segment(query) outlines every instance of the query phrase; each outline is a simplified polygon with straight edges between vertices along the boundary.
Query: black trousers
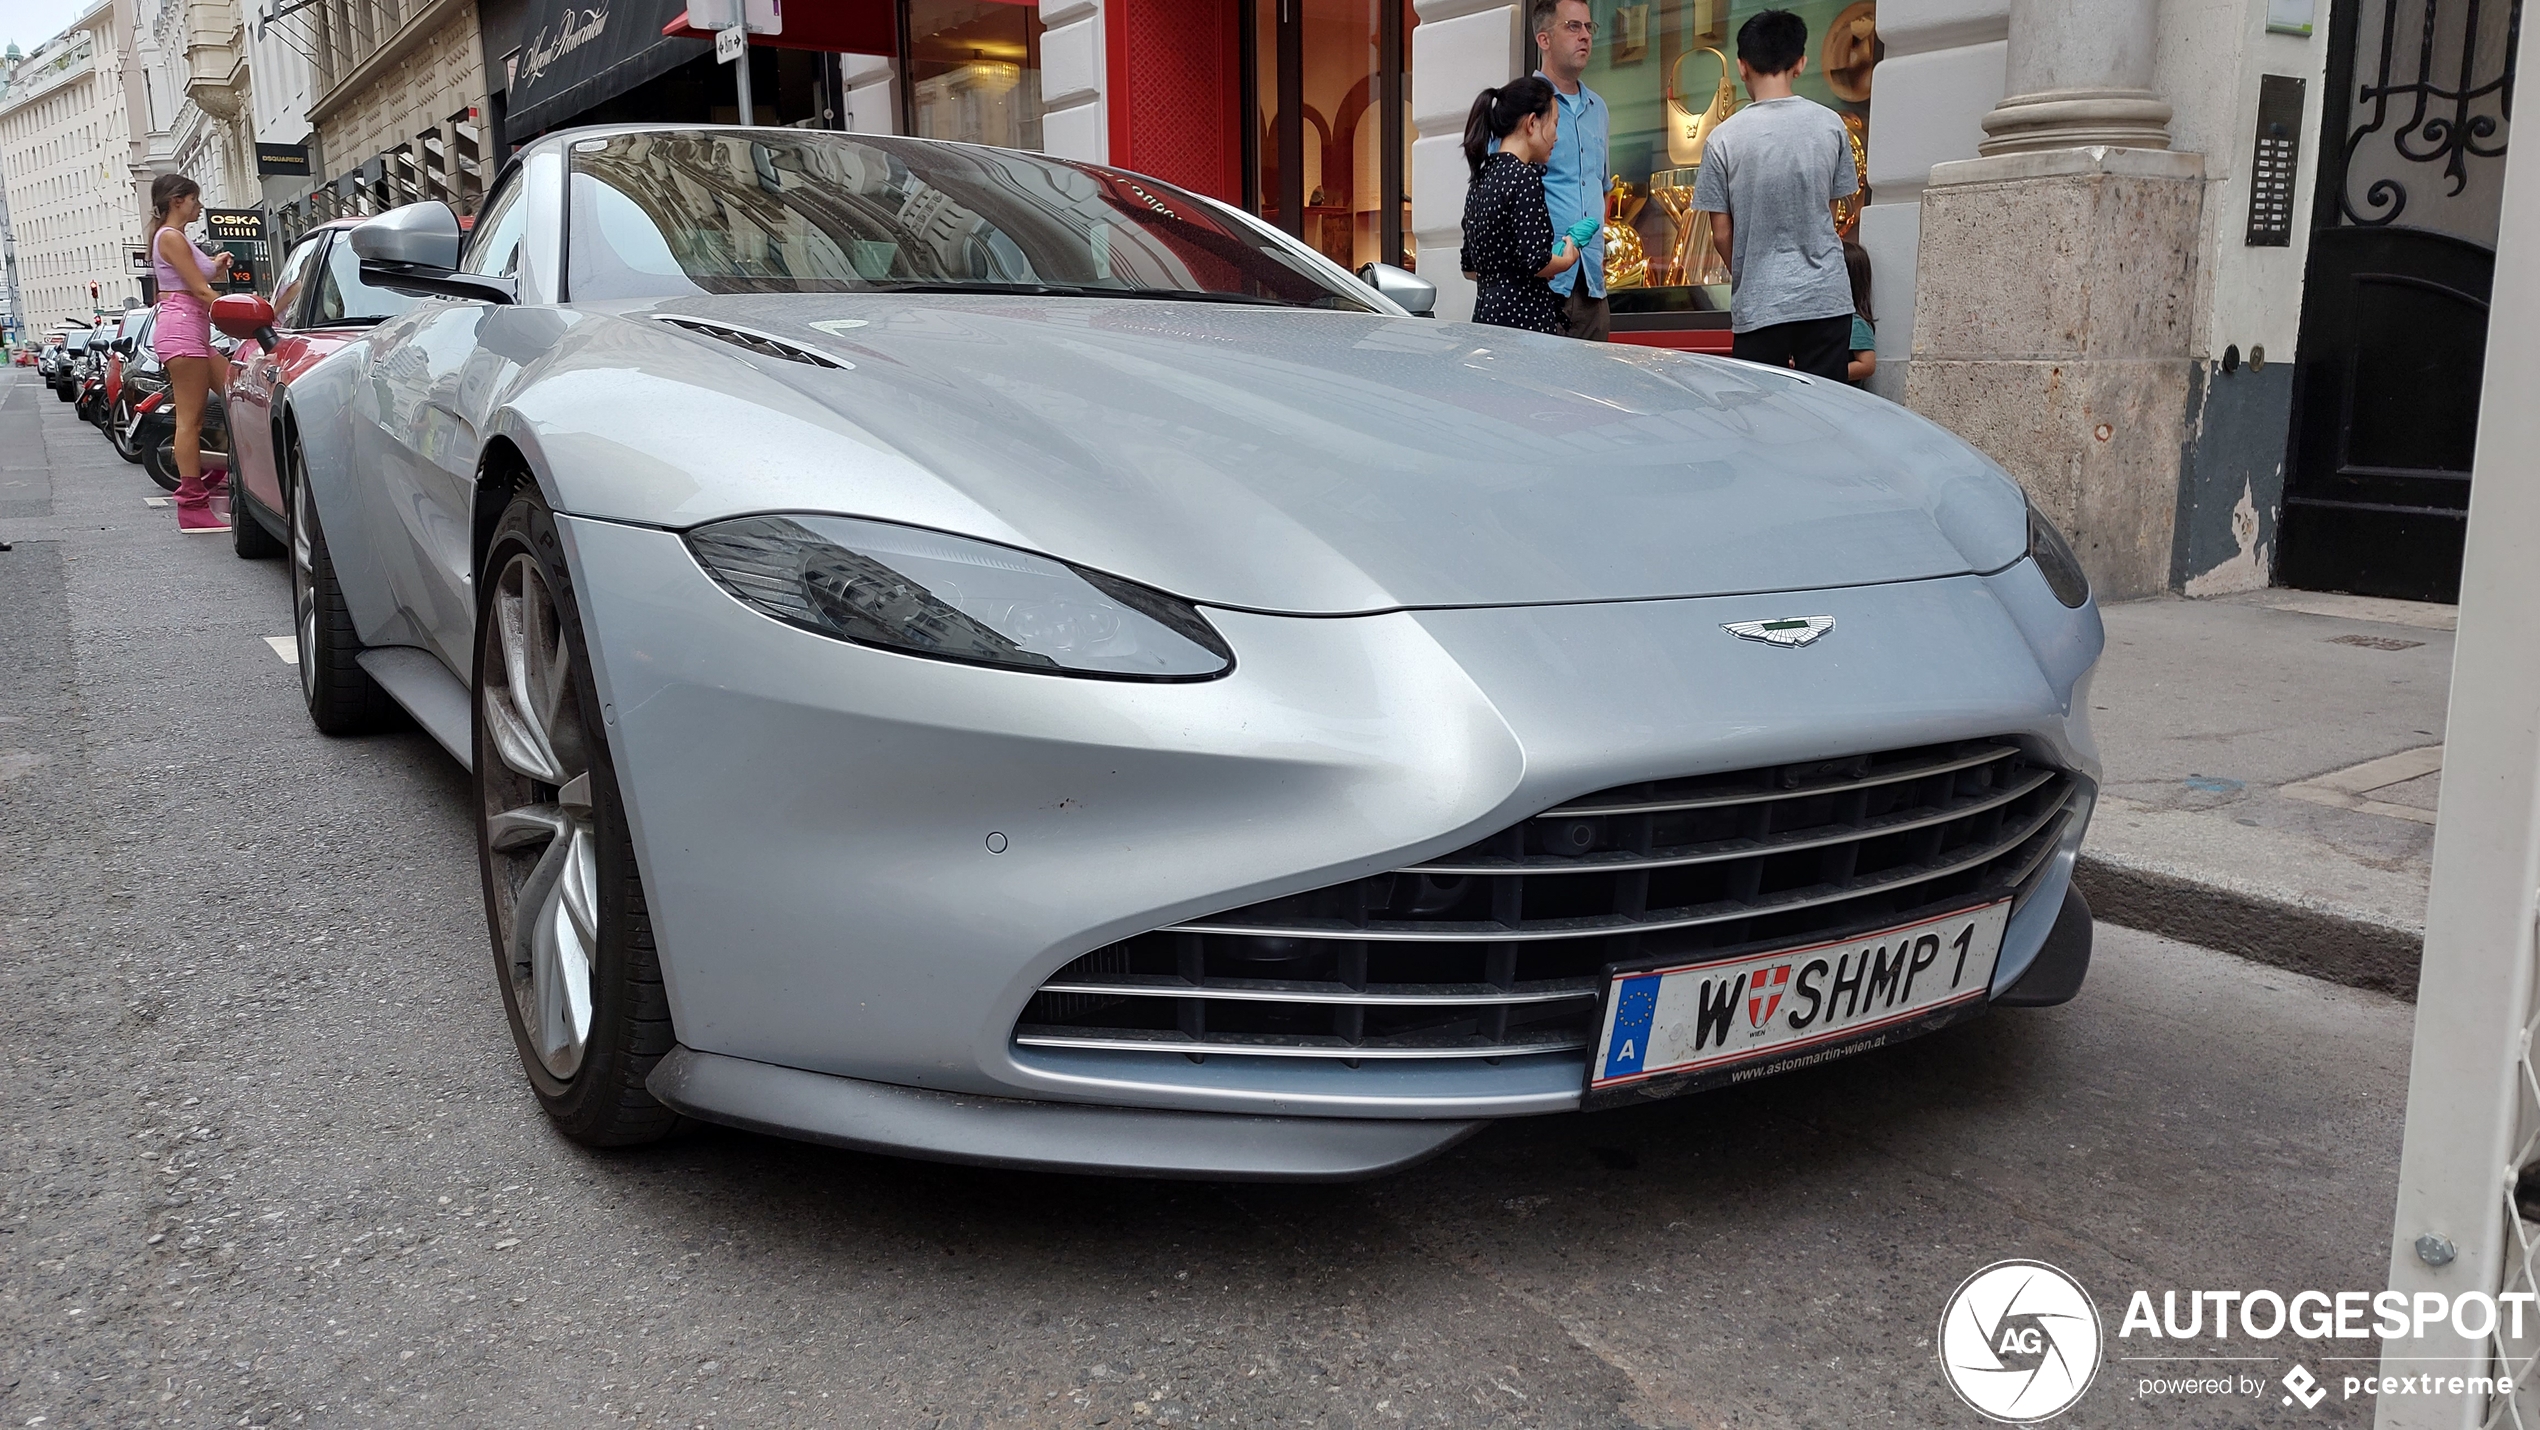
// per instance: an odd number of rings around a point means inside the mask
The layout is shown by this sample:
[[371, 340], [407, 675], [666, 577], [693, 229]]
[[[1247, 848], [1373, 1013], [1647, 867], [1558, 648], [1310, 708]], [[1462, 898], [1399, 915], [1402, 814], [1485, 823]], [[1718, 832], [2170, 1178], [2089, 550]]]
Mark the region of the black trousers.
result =
[[1732, 357], [1779, 367], [1793, 367], [1805, 373], [1844, 382], [1850, 360], [1851, 315], [1765, 326], [1733, 335]]

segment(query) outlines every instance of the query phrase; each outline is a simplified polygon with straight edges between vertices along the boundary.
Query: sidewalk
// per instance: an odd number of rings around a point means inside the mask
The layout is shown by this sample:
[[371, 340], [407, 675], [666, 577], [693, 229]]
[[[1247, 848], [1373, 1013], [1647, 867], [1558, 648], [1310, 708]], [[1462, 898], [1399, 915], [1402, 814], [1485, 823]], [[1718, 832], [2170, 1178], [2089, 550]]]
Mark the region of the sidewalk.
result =
[[2105, 608], [2108, 647], [2089, 697], [2105, 764], [2104, 795], [2084, 847], [2079, 880], [2098, 917], [2353, 985], [2413, 996], [2422, 943], [2452, 644], [2453, 607], [2286, 590], [2201, 600], [2149, 599]]

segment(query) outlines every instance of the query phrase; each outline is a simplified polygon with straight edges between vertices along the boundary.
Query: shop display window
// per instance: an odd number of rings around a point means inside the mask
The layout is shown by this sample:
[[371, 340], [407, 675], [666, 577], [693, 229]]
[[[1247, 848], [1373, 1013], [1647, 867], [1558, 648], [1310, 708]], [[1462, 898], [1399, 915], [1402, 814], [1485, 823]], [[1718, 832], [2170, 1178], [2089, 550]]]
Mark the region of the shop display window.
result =
[[917, 136], [1032, 150], [1042, 149], [1038, 66], [1041, 25], [1036, 4], [1011, 0], [906, 0], [904, 28], [908, 49], [906, 67], [910, 133]]
[[1408, 0], [1249, 0], [1246, 50], [1253, 99], [1248, 192], [1257, 212], [1347, 268], [1383, 261], [1413, 267], [1406, 183], [1412, 128], [1408, 120], [1410, 31], [1419, 22]]
[[1606, 282], [1616, 315], [1719, 312], [1729, 308], [1728, 274], [1691, 202], [1704, 139], [1712, 128], [1747, 101], [1734, 64], [1736, 29], [1755, 13], [1776, 6], [1796, 12], [1809, 26], [1808, 64], [1795, 90], [1840, 114], [1850, 135], [1863, 190], [1838, 213], [1838, 229], [1849, 238], [1868, 194], [1866, 158], [1872, 70], [1878, 53], [1874, 0], [1590, 0], [1597, 29], [1595, 50], [1582, 80], [1606, 100], [1610, 110]]

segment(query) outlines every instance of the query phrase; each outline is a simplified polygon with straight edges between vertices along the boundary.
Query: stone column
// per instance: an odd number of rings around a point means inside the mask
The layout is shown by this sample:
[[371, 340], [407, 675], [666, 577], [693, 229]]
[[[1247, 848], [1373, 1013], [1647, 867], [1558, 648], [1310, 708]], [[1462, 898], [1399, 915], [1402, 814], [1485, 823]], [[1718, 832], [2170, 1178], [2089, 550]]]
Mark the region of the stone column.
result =
[[1982, 155], [2091, 146], [2168, 149], [2171, 106], [2150, 88], [2154, 68], [2155, 0], [2011, 0], [2004, 99], [1980, 122], [1989, 137], [1978, 145]]
[[1935, 165], [1924, 193], [1906, 404], [1957, 432], [2003, 465], [2071, 538], [2102, 599], [2146, 595], [2169, 588], [2189, 383], [2204, 171], [2201, 156], [2168, 149], [2168, 105], [2150, 90], [2153, 0], [2012, 0], [2005, 97], [1984, 120], [1983, 157]]
[[1410, 166], [1411, 228], [1419, 274], [1438, 286], [1437, 316], [1450, 319], [1470, 318], [1476, 290], [1461, 272], [1462, 214], [1470, 173], [1461, 148], [1463, 123], [1478, 92], [1529, 71], [1532, 41], [1524, 34], [1524, 5], [1506, 0], [1414, 0], [1420, 23], [1411, 33], [1412, 120], [1416, 131]]

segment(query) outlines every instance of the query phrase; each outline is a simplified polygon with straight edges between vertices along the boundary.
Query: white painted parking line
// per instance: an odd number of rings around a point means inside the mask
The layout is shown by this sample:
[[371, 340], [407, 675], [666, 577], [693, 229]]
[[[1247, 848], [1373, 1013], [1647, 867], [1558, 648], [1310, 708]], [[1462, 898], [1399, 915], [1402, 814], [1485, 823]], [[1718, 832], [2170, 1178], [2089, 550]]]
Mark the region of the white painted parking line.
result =
[[156, 508], [164, 508], [170, 506], [170, 500], [162, 497], [144, 497], [145, 505]]
[[2439, 744], [2408, 750], [2281, 787], [2280, 793], [2288, 798], [2331, 807], [2352, 809], [2429, 824], [2435, 823], [2434, 811], [2367, 798], [2374, 791], [2441, 771], [2444, 746]]
[[264, 636], [264, 641], [282, 661], [296, 665], [298, 658], [296, 636]]

